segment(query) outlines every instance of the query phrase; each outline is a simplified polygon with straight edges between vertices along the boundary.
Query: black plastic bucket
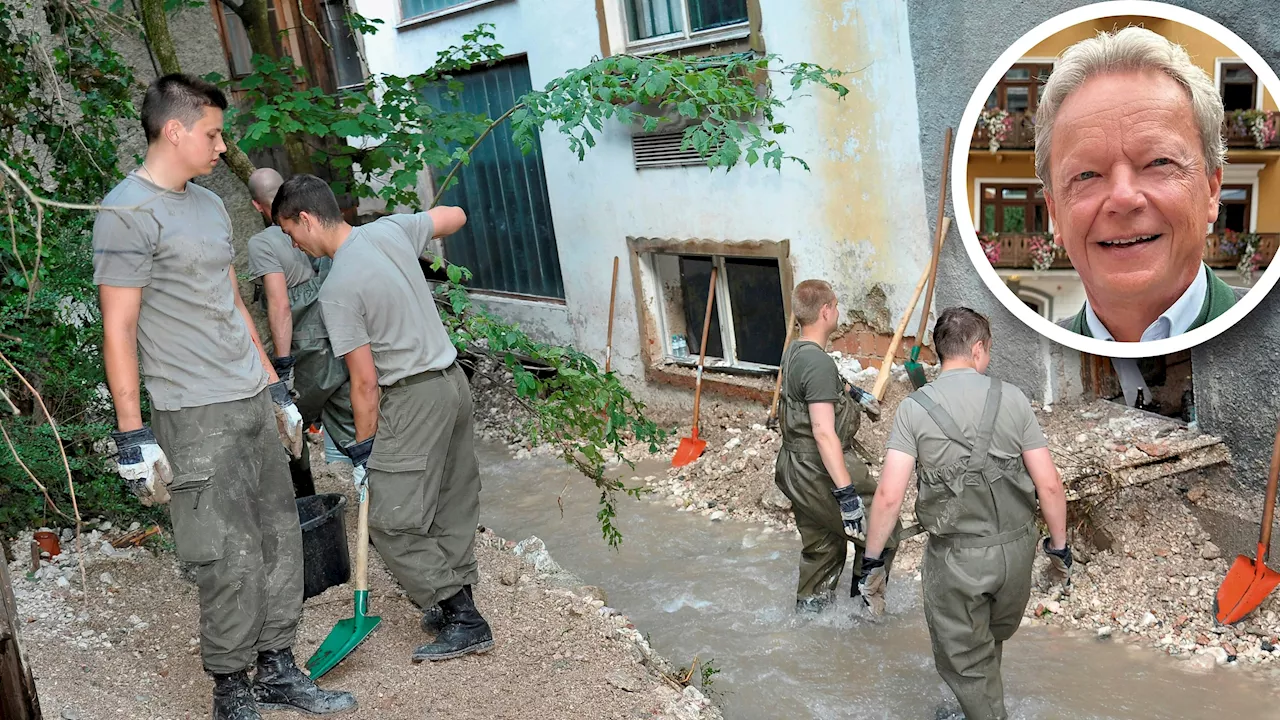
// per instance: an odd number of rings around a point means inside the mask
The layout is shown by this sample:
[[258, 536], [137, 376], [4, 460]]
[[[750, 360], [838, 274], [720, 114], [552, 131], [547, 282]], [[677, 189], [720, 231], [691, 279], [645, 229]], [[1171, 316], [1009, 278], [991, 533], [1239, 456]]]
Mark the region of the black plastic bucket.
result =
[[331, 587], [347, 582], [352, 575], [344, 519], [344, 513], [347, 503], [346, 497], [340, 494], [322, 494], [298, 498], [296, 502], [301, 526], [304, 563], [304, 599], [315, 597]]

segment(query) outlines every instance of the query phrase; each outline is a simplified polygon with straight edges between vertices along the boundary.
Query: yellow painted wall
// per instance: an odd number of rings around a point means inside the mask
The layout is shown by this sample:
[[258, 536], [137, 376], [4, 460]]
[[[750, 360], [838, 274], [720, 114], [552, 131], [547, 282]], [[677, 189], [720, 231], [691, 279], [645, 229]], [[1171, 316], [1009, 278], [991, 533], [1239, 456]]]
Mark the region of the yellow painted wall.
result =
[[[1025, 56], [1029, 58], [1053, 58], [1075, 43], [1103, 32], [1111, 31], [1131, 25], [1146, 27], [1183, 46], [1197, 65], [1214, 78], [1216, 58], [1233, 58], [1237, 56], [1228, 47], [1202, 31], [1187, 25], [1166, 19], [1132, 16], [1120, 16], [1092, 20], [1062, 30], [1033, 47]], [[1248, 158], [1238, 157], [1237, 162], [1265, 162], [1266, 166], [1259, 174], [1259, 196], [1256, 228], [1258, 232], [1280, 232], [1280, 153], [1247, 151]], [[967, 174], [967, 196], [971, 215], [977, 224], [977, 208], [973, 206], [973, 181], [978, 177], [1034, 178], [1034, 160], [1030, 153], [1004, 153], [1002, 161], [978, 148], [971, 150]], [[1273, 111], [1280, 109], [1275, 98], [1264, 88], [1262, 110]], [[1231, 151], [1229, 161], [1241, 155], [1241, 151]]]

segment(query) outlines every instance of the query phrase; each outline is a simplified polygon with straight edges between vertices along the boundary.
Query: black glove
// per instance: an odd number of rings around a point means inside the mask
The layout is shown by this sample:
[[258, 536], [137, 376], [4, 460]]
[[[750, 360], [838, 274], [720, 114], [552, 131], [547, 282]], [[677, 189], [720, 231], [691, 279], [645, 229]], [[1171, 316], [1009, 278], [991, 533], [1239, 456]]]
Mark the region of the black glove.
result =
[[1042, 544], [1043, 550], [1050, 559], [1049, 573], [1052, 580], [1059, 582], [1069, 582], [1073, 560], [1073, 556], [1069, 543], [1059, 550], [1050, 549], [1050, 538], [1045, 537]]
[[354, 466], [361, 467], [365, 466], [371, 453], [374, 442], [374, 436], [368, 439], [350, 444], [345, 449]]
[[839, 503], [842, 518], [847, 534], [856, 539], [865, 540], [865, 516], [861, 499], [852, 484], [842, 488], [834, 488], [832, 492]]
[[863, 556], [861, 568], [862, 573], [857, 585], [857, 591], [872, 614], [876, 616], [884, 615], [886, 606], [887, 573], [884, 560], [880, 557]]
[[293, 387], [293, 369], [296, 364], [296, 359], [290, 355], [271, 358], [272, 365], [278, 376], [280, 381], [286, 383], [288, 389], [292, 391]]

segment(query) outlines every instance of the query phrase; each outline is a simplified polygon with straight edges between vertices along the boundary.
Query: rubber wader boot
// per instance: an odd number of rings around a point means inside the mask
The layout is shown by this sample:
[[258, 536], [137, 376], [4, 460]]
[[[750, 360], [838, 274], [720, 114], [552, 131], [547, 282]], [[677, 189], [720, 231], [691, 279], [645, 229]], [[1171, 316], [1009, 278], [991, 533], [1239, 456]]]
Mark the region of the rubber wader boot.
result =
[[440, 602], [446, 623], [436, 637], [434, 642], [418, 648], [412, 655], [413, 662], [445, 660], [474, 653], [483, 653], [493, 648], [494, 642], [490, 627], [475, 606], [470, 592], [464, 587], [452, 596]]
[[212, 720], [261, 720], [246, 671], [240, 671], [232, 674], [214, 674], [214, 682]]
[[327, 715], [354, 709], [357, 703], [355, 698], [350, 692], [322, 690], [296, 666], [291, 649], [261, 652], [258, 657], [257, 672], [253, 686], [253, 696], [259, 708], [266, 710], [292, 710], [315, 715]]
[[[426, 609], [421, 621], [421, 628], [425, 633], [435, 635], [439, 633], [446, 623], [443, 610], [439, 604], [435, 604]], [[463, 590], [471, 596], [471, 585], [463, 586]]]
[[[304, 458], [290, 459], [289, 466], [294, 490], [295, 498], [309, 497], [316, 494], [313, 474], [308, 460], [304, 454]], [[309, 451], [304, 449], [304, 453]]]

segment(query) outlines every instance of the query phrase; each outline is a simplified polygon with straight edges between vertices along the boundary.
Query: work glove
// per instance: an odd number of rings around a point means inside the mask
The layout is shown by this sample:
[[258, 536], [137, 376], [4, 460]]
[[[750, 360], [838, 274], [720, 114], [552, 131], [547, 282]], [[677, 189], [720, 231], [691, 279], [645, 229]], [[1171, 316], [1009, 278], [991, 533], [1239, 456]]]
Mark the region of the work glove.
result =
[[272, 365], [277, 374], [280, 381], [285, 383], [291, 395], [294, 389], [294, 385], [293, 370], [296, 363], [296, 359], [290, 355], [279, 357], [275, 357], [271, 358]]
[[128, 484], [130, 489], [144, 506], [167, 503], [170, 498], [167, 488], [173, 481], [172, 468], [165, 454], [158, 444], [150, 428], [144, 425], [141, 429], [124, 432], [113, 432], [112, 437], [118, 449], [118, 473]]
[[874, 422], [880, 419], [881, 411], [880, 404], [874, 395], [854, 385], [849, 385], [849, 393], [850, 397], [862, 405], [864, 411]]
[[367, 462], [372, 450], [374, 438], [370, 437], [365, 440], [353, 443], [344, 448], [353, 465], [353, 482], [362, 500], [367, 486]]
[[1043, 550], [1050, 560], [1050, 565], [1045, 571], [1051, 582], [1069, 585], [1070, 581], [1071, 568], [1073, 564], [1073, 556], [1069, 544], [1058, 550], [1050, 548], [1051, 538], [1045, 537], [1042, 544]]
[[845, 529], [847, 534], [856, 540], [865, 541], [865, 515], [861, 499], [852, 484], [846, 487], [833, 489], [832, 493], [838, 500]]
[[303, 421], [300, 413], [285, 382], [279, 381], [268, 386], [273, 402], [278, 431], [283, 445], [290, 453], [293, 458], [300, 458], [305, 440]]
[[862, 575], [858, 582], [858, 592], [872, 615], [879, 616], [884, 614], [886, 606], [887, 573], [883, 559], [864, 555], [861, 568]]

